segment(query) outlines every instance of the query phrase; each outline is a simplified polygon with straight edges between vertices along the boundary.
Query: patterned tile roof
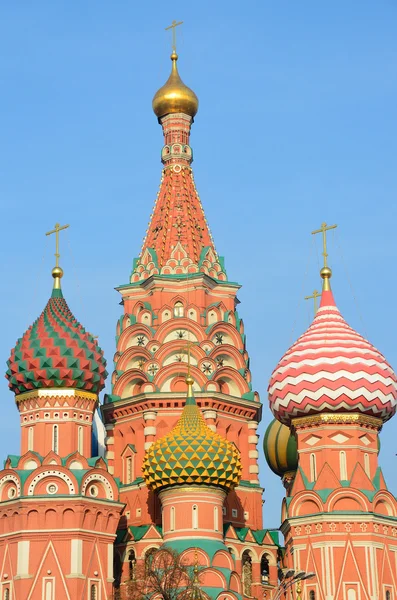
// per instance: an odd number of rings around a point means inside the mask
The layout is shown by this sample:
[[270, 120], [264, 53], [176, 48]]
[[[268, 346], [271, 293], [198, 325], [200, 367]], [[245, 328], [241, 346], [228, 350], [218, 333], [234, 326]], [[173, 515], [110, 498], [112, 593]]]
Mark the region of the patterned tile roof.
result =
[[8, 367], [6, 374], [10, 388], [16, 395], [32, 390], [46, 388], [73, 388], [98, 393], [103, 389], [106, 376], [106, 361], [103, 356], [103, 352], [92, 335], [88, 333], [72, 314], [60, 290], [53, 290], [52, 295], [40, 316], [18, 341], [12, 351], [7, 363]]
[[269, 397], [270, 407], [277, 420], [289, 425], [291, 419], [322, 412], [356, 412], [387, 420], [392, 417], [396, 410], [397, 398], [397, 381], [395, 373], [382, 354], [369, 342], [348, 325], [338, 310], [331, 291], [327, 290], [322, 293], [321, 305], [311, 326], [291, 347], [282, 358], [272, 374], [269, 385]]
[[239, 451], [235, 445], [214, 432], [207, 426], [193, 396], [187, 398], [186, 404], [177, 425], [165, 436], [157, 440], [146, 452], [142, 469], [147, 486], [152, 490], [159, 490], [173, 485], [194, 484], [216, 485], [231, 491], [240, 481], [242, 469]]

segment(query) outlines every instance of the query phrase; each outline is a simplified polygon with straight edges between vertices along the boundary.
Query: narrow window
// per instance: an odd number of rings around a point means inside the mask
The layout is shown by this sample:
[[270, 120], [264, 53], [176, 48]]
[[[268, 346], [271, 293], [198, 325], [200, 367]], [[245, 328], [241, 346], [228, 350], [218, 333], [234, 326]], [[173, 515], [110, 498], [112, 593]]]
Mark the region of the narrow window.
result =
[[132, 549], [129, 553], [128, 557], [129, 575], [129, 579], [131, 580], [135, 580], [135, 568], [136, 562], [135, 553]]
[[194, 529], [198, 529], [198, 509], [197, 505], [193, 505], [192, 510], [192, 528]]
[[83, 454], [83, 428], [84, 427], [80, 426], [78, 428], [78, 452], [81, 454]]
[[385, 600], [391, 600], [391, 595], [390, 590], [387, 590], [385, 596]]
[[184, 315], [184, 308], [182, 302], [179, 301], [175, 303], [174, 308], [174, 316], [177, 317], [183, 317]]
[[366, 453], [364, 455], [364, 468], [365, 472], [370, 479], [371, 474], [370, 469], [370, 464], [369, 455], [370, 454]]
[[54, 600], [53, 593], [53, 582], [48, 580], [47, 580], [45, 584], [45, 600]]
[[356, 600], [356, 591], [354, 589], [350, 588], [348, 591], [347, 595], [347, 599], [350, 600]]
[[260, 567], [261, 569], [261, 581], [263, 585], [269, 584], [269, 571], [270, 573], [269, 566], [269, 562], [268, 555], [264, 554], [261, 559]]
[[311, 482], [317, 481], [316, 480], [317, 476], [316, 469], [316, 458], [315, 454], [311, 454], [310, 457], [310, 470]]
[[170, 530], [173, 531], [175, 530], [175, 507], [172, 506], [170, 510]]
[[97, 586], [96, 584], [92, 584], [91, 587], [90, 596], [90, 600], [96, 600], [98, 599], [97, 590]]
[[341, 451], [339, 454], [340, 464], [340, 479], [343, 480], [347, 480], [347, 470], [346, 455], [345, 451]]
[[10, 600], [10, 590], [8, 587], [4, 589], [4, 600]]
[[58, 425], [54, 425], [53, 428], [53, 451], [56, 453], [58, 453]]
[[133, 480], [133, 459], [130, 455], [128, 458], [127, 456], [126, 467], [126, 472], [127, 470], [126, 477], [127, 483], [131, 483]]
[[218, 508], [216, 505], [214, 508], [214, 529], [217, 533], [219, 531], [219, 527], [218, 512]]
[[311, 590], [309, 594], [309, 600], [316, 600], [316, 598], [315, 591], [313, 590]]
[[29, 427], [28, 434], [28, 450], [32, 451], [33, 450], [34, 442], [34, 429], [33, 427]]

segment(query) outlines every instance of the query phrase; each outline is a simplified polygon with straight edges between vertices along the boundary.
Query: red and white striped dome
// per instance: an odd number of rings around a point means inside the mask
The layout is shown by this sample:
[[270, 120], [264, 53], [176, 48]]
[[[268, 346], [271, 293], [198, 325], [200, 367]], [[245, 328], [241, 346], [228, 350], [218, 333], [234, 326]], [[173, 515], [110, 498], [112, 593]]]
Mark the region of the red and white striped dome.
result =
[[322, 294], [320, 307], [310, 327], [291, 347], [282, 358], [273, 373], [269, 383], [269, 397], [270, 407], [277, 420], [289, 425], [291, 419], [326, 412], [356, 412], [380, 418], [385, 421], [392, 417], [396, 410], [397, 398], [397, 379], [394, 371], [380, 352], [346, 323], [335, 304], [332, 292], [326, 289]]

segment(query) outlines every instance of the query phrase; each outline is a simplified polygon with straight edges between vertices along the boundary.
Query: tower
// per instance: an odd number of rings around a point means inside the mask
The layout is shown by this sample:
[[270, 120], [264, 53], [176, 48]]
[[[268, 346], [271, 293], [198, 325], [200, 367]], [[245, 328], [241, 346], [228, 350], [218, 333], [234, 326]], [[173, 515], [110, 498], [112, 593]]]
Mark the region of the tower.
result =
[[40, 316], [18, 341], [10, 356], [6, 375], [20, 414], [21, 430], [21, 455], [8, 456], [0, 476], [0, 595], [1, 599], [66, 600], [73, 598], [111, 598], [113, 585], [113, 545], [123, 505], [118, 502], [118, 487], [101, 456], [92, 456], [91, 444], [93, 416], [98, 404], [98, 394], [103, 388], [106, 375], [106, 362], [96, 341], [82, 326], [71, 313], [61, 290], [62, 270], [59, 266], [58, 234], [61, 229], [57, 224], [57, 264], [52, 272], [54, 283], [52, 294]]
[[323, 223], [325, 265], [321, 271], [323, 286], [320, 306], [310, 327], [284, 355], [271, 376], [269, 387], [270, 406], [277, 420], [289, 428], [297, 443], [297, 463], [294, 471], [286, 481], [287, 494], [282, 507], [282, 531], [285, 537], [286, 554], [285, 559], [288, 567], [315, 573], [316, 577], [305, 583], [305, 598], [312, 600], [323, 598], [337, 600], [380, 599], [391, 600], [395, 597], [397, 585], [397, 501], [387, 489], [378, 461], [379, 447], [378, 435], [384, 422], [395, 414], [397, 394], [396, 375], [380, 352], [346, 323], [335, 303], [330, 283], [332, 273], [326, 262], [326, 227]]
[[[188, 508], [186, 518], [199, 520], [186, 524], [184, 535], [180, 531], [179, 550], [183, 553], [192, 551], [192, 527], [194, 531], [194, 547], [198, 546], [204, 579], [220, 567], [233, 573], [233, 580], [224, 581], [219, 574], [214, 575], [210, 597], [222, 599], [221, 588], [230, 589], [229, 598], [263, 594], [263, 586], [277, 585], [278, 532], [264, 530], [262, 522], [262, 491], [258, 477], [257, 426], [262, 414], [258, 394], [253, 391], [243, 322], [236, 309], [239, 285], [228, 280], [223, 258], [217, 253], [193, 179], [190, 129], [199, 106], [197, 96], [181, 80], [177, 66], [178, 56], [173, 48], [171, 75], [166, 83], [154, 96], [153, 109], [163, 130], [164, 142], [161, 154], [163, 165], [160, 187], [140, 254], [134, 261], [130, 281], [118, 287], [124, 312], [117, 324], [112, 391], [102, 408], [106, 426], [109, 469], [121, 480], [120, 499], [127, 507], [119, 532], [115, 558], [119, 565], [118, 582], [122, 585], [135, 561], [144, 561], [147, 553], [175, 535], [170, 530], [168, 519], [176, 489], [171, 479], [156, 492], [157, 484], [147, 474], [142, 478], [142, 464], [167, 436], [180, 421], [182, 411], [194, 409], [199, 425], [237, 448], [241, 456], [241, 472], [238, 485], [225, 492], [222, 485], [206, 489], [205, 484], [187, 480], [184, 489], [185, 499], [190, 485], [192, 491], [187, 506], [196, 495], [198, 518]], [[207, 515], [198, 504], [197, 484], [204, 491], [211, 506], [218, 511], [219, 521]], [[192, 379], [185, 408], [188, 360]], [[217, 470], [216, 464], [205, 464], [209, 471]]]

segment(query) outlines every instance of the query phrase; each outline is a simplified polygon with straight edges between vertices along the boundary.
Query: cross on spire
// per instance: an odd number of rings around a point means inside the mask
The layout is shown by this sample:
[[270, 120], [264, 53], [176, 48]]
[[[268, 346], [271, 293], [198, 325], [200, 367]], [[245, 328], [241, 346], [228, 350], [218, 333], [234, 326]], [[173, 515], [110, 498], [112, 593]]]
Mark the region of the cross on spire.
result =
[[327, 245], [326, 232], [337, 227], [337, 225], [328, 226], [325, 222], [321, 224], [321, 228], [312, 232], [312, 236], [313, 235], [320, 233], [324, 234], [323, 235], [323, 249], [324, 267], [327, 267], [327, 256], [328, 258], [327, 249]]
[[175, 20], [173, 20], [172, 24], [164, 29], [167, 31], [171, 29], [172, 29], [172, 50], [176, 55], [176, 27], [184, 23], [182, 22], [184, 21], [178, 22]]
[[60, 256], [59, 251], [59, 232], [68, 228], [69, 226], [68, 224], [64, 226], [60, 226], [60, 224], [56, 222], [54, 229], [46, 233], [45, 235], [48, 236], [55, 233], [56, 245], [56, 250], [55, 254], [56, 260], [56, 267], [59, 267], [59, 260]]
[[317, 299], [322, 295], [316, 290], [314, 290], [312, 295], [311, 296], [307, 296], [303, 299], [308, 300], [313, 299], [314, 301], [314, 315], [316, 315], [318, 308], [318, 304]]

